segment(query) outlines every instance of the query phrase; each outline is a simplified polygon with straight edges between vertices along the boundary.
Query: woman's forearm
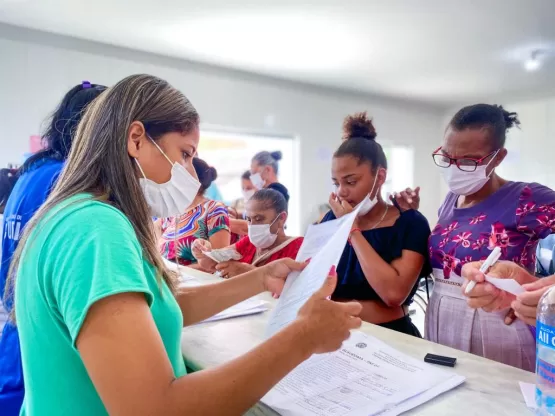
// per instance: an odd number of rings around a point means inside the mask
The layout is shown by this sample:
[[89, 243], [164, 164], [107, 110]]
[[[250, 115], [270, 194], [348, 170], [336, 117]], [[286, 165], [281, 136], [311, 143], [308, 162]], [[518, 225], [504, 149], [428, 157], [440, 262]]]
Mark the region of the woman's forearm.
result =
[[392, 281], [399, 277], [397, 270], [385, 261], [380, 256], [360, 232], [354, 232], [351, 237], [351, 243], [354, 249], [366, 279], [370, 285], [384, 301], [388, 298], [391, 291]]
[[248, 224], [246, 220], [238, 219], [230, 219], [230, 229], [233, 233], [241, 235], [247, 235], [248, 233]]
[[200, 371], [175, 380], [172, 384], [166, 402], [166, 406], [161, 414], [169, 415], [200, 414], [208, 416], [213, 415], [241, 415], [254, 405], [276, 384], [286, 375], [302, 362], [312, 355], [311, 347], [304, 341], [307, 337], [302, 335], [306, 331], [300, 322], [296, 322], [244, 355], [224, 365], [211, 369]]
[[176, 296], [177, 301], [183, 314], [184, 326], [190, 325], [199, 322], [212, 316], [242, 301], [258, 294], [264, 291], [263, 276], [258, 268], [244, 274], [225, 281], [196, 287], [184, 288], [180, 289]]

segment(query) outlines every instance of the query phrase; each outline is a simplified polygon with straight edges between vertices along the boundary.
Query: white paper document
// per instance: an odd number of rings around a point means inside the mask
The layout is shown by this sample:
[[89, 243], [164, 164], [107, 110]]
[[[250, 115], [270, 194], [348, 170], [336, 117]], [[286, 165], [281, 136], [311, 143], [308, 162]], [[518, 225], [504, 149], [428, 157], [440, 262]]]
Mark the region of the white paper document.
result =
[[535, 393], [536, 387], [534, 384], [522, 382], [519, 382], [520, 388], [524, 398], [527, 407], [533, 410], [537, 409], [535, 398]]
[[206, 256], [218, 263], [234, 260], [239, 260], [243, 257], [233, 248], [226, 247], [228, 248], [217, 249], [204, 253]]
[[222, 320], [231, 318], [256, 314], [264, 312], [268, 310], [268, 302], [262, 300], [256, 299], [248, 299], [229, 308], [207, 319], [202, 322], [208, 322]]
[[377, 339], [360, 332], [355, 332], [339, 351], [329, 354], [314, 356], [295, 369], [262, 398], [262, 402], [272, 408], [282, 416], [302, 416], [306, 415], [327, 416], [367, 416], [371, 415], [396, 416], [434, 398], [438, 395], [463, 383], [465, 379], [455, 373], [412, 358], [394, 349]]
[[351, 213], [337, 220], [326, 222], [322, 224], [311, 226], [308, 230], [298, 254], [296, 260], [301, 262], [311, 259], [310, 263], [301, 273], [295, 272], [289, 275], [281, 295], [268, 322], [267, 335], [272, 336], [295, 319], [299, 310], [309, 298], [313, 294], [322, 286], [332, 266], [337, 266], [346, 244], [354, 221], [358, 212], [358, 208]]
[[507, 279], [497, 278], [490, 276], [486, 275], [486, 280], [493, 285], [498, 288], [516, 296], [526, 291], [516, 280], [512, 279]]

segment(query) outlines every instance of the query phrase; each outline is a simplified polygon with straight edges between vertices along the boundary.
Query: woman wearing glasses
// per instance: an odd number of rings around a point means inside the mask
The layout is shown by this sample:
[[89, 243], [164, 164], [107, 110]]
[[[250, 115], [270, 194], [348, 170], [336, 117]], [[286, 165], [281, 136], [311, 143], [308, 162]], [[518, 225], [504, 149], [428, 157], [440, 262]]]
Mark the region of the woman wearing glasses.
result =
[[[535, 339], [533, 331], [523, 322], [515, 319], [512, 311], [506, 310], [490, 313], [468, 307], [462, 291], [461, 267], [466, 263], [485, 259], [496, 246], [501, 248], [503, 260], [513, 261], [533, 273], [535, 264], [535, 251], [539, 240], [555, 231], [555, 191], [536, 183], [511, 182], [500, 177], [495, 170], [508, 154], [504, 147], [507, 130], [520, 124], [515, 113], [509, 113], [500, 106], [478, 104], [461, 109], [453, 118], [446, 129], [443, 145], [433, 153], [433, 158], [450, 190], [439, 212], [439, 219], [429, 241], [430, 255], [436, 283], [426, 317], [426, 339], [530, 371], [535, 371]], [[401, 205], [413, 207], [417, 196], [409, 191], [412, 206], [407, 197], [398, 199]]]

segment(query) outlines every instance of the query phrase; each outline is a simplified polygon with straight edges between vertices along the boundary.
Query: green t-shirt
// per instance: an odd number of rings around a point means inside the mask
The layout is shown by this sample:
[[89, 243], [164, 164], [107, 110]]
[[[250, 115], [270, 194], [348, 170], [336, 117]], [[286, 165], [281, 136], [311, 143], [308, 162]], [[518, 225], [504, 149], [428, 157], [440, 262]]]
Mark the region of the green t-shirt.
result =
[[107, 415], [106, 410], [85, 368], [75, 344], [76, 340], [89, 308], [100, 299], [124, 292], [137, 292], [144, 293], [176, 377], [184, 376], [186, 372], [180, 348], [180, 339], [183, 323], [182, 315], [178, 305], [167, 285], [158, 281], [154, 269], [143, 256], [141, 247], [131, 224], [122, 212], [104, 203], [92, 200], [89, 195], [78, 195], [61, 203], [47, 214], [32, 232], [22, 256], [16, 282], [15, 301], [17, 324], [19, 330], [26, 391], [22, 415], [69, 415], [90, 416]]

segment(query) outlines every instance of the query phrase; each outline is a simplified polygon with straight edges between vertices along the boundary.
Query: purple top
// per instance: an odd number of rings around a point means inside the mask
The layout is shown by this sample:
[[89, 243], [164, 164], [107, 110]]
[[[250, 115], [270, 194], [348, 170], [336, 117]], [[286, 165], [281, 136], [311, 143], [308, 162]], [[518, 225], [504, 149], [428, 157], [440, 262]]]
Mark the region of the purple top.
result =
[[519, 264], [532, 273], [535, 266], [537, 241], [555, 232], [555, 192], [549, 188], [536, 183], [508, 182], [485, 200], [469, 208], [456, 208], [457, 195], [449, 193], [439, 211], [438, 223], [432, 232], [429, 242], [430, 257], [433, 269], [443, 269], [444, 278], [449, 279], [450, 271], [460, 276], [462, 266], [468, 262], [486, 259], [493, 248], [499, 246], [502, 251], [501, 259], [512, 261]]

